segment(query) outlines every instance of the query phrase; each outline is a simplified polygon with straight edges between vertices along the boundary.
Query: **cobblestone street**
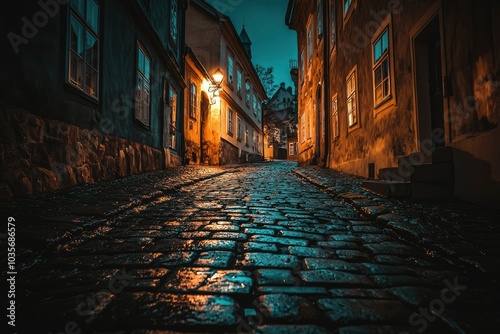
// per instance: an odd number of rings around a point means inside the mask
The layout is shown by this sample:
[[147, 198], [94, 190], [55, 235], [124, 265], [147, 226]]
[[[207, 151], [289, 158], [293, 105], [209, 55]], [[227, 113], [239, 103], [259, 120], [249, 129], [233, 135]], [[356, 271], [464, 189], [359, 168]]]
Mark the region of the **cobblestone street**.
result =
[[2, 203], [3, 217], [15, 217], [17, 230], [17, 333], [355, 333], [495, 333], [500, 327], [500, 257], [498, 211], [458, 201], [434, 202], [383, 199], [362, 189], [357, 178], [321, 168], [299, 167], [294, 162], [269, 162], [220, 168], [188, 167], [134, 176], [108, 183], [91, 184], [65, 191]]

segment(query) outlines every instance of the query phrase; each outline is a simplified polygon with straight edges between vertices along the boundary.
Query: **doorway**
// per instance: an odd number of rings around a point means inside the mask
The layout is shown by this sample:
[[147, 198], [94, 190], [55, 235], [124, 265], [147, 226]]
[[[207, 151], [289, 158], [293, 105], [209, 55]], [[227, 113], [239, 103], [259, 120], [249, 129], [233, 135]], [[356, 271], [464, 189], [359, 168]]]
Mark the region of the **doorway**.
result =
[[[418, 141], [421, 152], [429, 153], [437, 148], [444, 147], [446, 143], [444, 136], [446, 132], [445, 121], [445, 111], [443, 85], [443, 46], [441, 35], [439, 11], [433, 14], [432, 18], [424, 23], [417, 33], [413, 34], [413, 53], [414, 65], [416, 110], [417, 116]], [[425, 154], [426, 158], [430, 160], [430, 154]]]

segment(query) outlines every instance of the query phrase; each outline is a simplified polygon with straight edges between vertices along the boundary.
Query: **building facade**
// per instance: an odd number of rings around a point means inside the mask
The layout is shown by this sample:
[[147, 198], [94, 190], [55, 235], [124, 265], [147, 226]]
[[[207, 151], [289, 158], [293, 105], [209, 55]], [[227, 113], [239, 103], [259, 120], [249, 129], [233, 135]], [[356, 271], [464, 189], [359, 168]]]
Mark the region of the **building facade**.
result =
[[292, 87], [285, 87], [285, 83], [281, 83], [279, 87], [269, 101], [265, 102], [263, 107], [264, 111], [266, 142], [266, 159], [297, 159], [298, 155], [297, 134], [297, 120], [295, 95], [293, 94]]
[[[494, 1], [375, 1], [340, 0], [316, 1], [290, 0], [286, 20], [287, 24], [297, 32], [299, 47], [299, 131], [300, 161], [305, 162], [316, 156], [329, 167], [368, 178], [385, 180], [365, 184], [385, 194], [396, 196], [399, 190], [412, 197], [443, 196], [450, 195], [485, 203], [498, 203], [500, 195], [500, 156], [495, 146], [500, 138], [498, 123], [500, 104], [500, 75], [499, 24], [500, 6]], [[326, 129], [325, 142], [320, 141]]]
[[60, 1], [14, 3], [9, 11], [2, 13], [2, 32], [7, 38], [2, 39], [2, 59], [0, 79], [2, 156], [0, 189], [4, 196], [23, 195], [49, 191], [93, 181], [106, 180], [180, 164], [182, 160], [181, 153], [182, 120], [184, 81], [184, 22], [187, 0], [133, 0], [119, 1], [81, 0], [64, 2]]
[[208, 105], [204, 104], [202, 129], [203, 137], [201, 154], [203, 158], [202, 162], [215, 165], [257, 161], [263, 160], [263, 131], [262, 102], [268, 98], [251, 61], [250, 41], [244, 29], [238, 35], [229, 18], [204, 1], [193, 0], [187, 12], [186, 31], [187, 43], [208, 73], [212, 76], [218, 69], [225, 75], [218, 91], [208, 93]]

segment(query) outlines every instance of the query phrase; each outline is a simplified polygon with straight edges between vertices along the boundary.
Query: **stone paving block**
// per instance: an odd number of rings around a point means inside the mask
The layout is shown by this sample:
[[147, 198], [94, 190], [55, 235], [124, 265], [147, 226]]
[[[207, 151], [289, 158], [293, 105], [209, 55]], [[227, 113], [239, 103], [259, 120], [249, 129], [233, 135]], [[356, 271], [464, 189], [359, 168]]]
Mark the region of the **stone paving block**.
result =
[[107, 328], [135, 328], [139, 327], [162, 329], [170, 329], [174, 326], [182, 326], [186, 328], [204, 326], [206, 330], [211, 326], [217, 327], [227, 325], [233, 326], [238, 324], [237, 310], [239, 306], [230, 296], [210, 295], [191, 295], [160, 293], [150, 293], [138, 292], [129, 294], [120, 294], [99, 316], [91, 325]]
[[396, 242], [396, 241], [393, 237], [383, 234], [371, 233], [373, 234], [358, 234], [359, 239], [362, 240], [363, 243], [368, 244], [379, 244], [385, 242]]
[[250, 272], [238, 270], [222, 270], [207, 268], [182, 268], [172, 273], [166, 280], [163, 289], [172, 292], [190, 292], [194, 293], [198, 292], [206, 292], [222, 294], [249, 294], [252, 286], [252, 280]]
[[404, 256], [415, 255], [422, 252], [417, 249], [418, 248], [411, 247], [399, 242], [383, 242], [379, 244], [369, 244], [362, 246], [369, 250], [372, 254], [377, 255], [406, 255]]
[[245, 233], [227, 232], [217, 232], [213, 234], [212, 238], [217, 239], [226, 239], [240, 241], [244, 241], [247, 239], [247, 235]]
[[421, 306], [425, 306], [429, 304], [429, 302], [437, 298], [441, 298], [440, 295], [440, 291], [427, 288], [412, 286], [400, 286], [386, 289], [387, 292], [391, 294], [395, 297], [410, 305], [417, 307]]
[[328, 240], [333, 241], [354, 242], [360, 242], [361, 240], [360, 236], [353, 235], [349, 234], [333, 234], [329, 236]]
[[325, 295], [329, 292], [325, 288], [321, 287], [305, 286], [262, 286], [257, 288], [257, 294], [281, 294], [302, 295]]
[[316, 258], [326, 258], [331, 257], [332, 253], [332, 252], [329, 251], [324, 249], [311, 247], [295, 246], [288, 246], [287, 249], [288, 253], [299, 257]]
[[192, 232], [184, 232], [179, 234], [179, 238], [184, 239], [202, 239], [209, 238], [212, 233], [208, 231], [194, 231]]
[[202, 252], [199, 256], [194, 265], [198, 266], [213, 267], [224, 268], [228, 267], [230, 263], [234, 256], [234, 252], [222, 251], [211, 251], [207, 252]]
[[317, 246], [335, 250], [354, 250], [359, 248], [359, 246], [357, 243], [345, 241], [337, 241], [333, 240], [335, 241], [323, 241], [317, 242]]
[[290, 285], [294, 285], [298, 283], [298, 278], [294, 277], [290, 270], [274, 269], [260, 269], [255, 272], [256, 281], [259, 286], [266, 285], [271, 286]]
[[243, 248], [244, 252], [267, 252], [274, 253], [278, 252], [278, 249], [276, 245], [267, 243], [253, 242], [248, 242], [244, 243]]
[[330, 289], [329, 292], [332, 297], [339, 298], [344, 298], [355, 299], [359, 298], [374, 299], [394, 299], [394, 295], [385, 290], [381, 289], [362, 289], [358, 288], [354, 289], [345, 288], [343, 289]]
[[372, 217], [376, 217], [383, 214], [390, 213], [390, 211], [387, 207], [379, 205], [375, 205], [373, 206], [363, 206], [361, 209], [362, 212]]
[[328, 269], [317, 269], [319, 270], [301, 271], [299, 273], [300, 278], [305, 282], [309, 284], [319, 283], [322, 284], [340, 285], [363, 286], [373, 286], [373, 284], [365, 275], [355, 274], [347, 272], [340, 271]]
[[354, 233], [362, 233], [366, 234], [368, 233], [381, 234], [383, 231], [379, 228], [372, 226], [365, 225], [363, 226], [353, 226], [350, 230]]
[[318, 301], [319, 307], [323, 309], [332, 322], [341, 325], [349, 325], [364, 322], [376, 323], [385, 322], [407, 324], [409, 316], [412, 312], [401, 302], [393, 300], [352, 299], [331, 298], [333, 299], [322, 299]]
[[241, 228], [237, 225], [228, 223], [229, 224], [223, 224], [218, 223], [214, 224], [210, 224], [203, 227], [204, 230], [211, 231], [239, 231], [240, 229]]
[[369, 255], [365, 253], [357, 250], [336, 250], [335, 253], [338, 258], [344, 260], [356, 262], [363, 262], [368, 261], [370, 260]]
[[288, 255], [265, 253], [243, 253], [243, 259], [240, 264], [245, 267], [257, 267], [280, 268], [294, 268], [300, 265], [299, 261], [297, 257], [292, 255]]
[[194, 250], [204, 251], [207, 250], [227, 250], [232, 251], [236, 249], [236, 241], [232, 240], [227, 240], [211, 239], [209, 240], [202, 240], [196, 243], [193, 247]]
[[324, 240], [324, 237], [318, 234], [304, 233], [306, 232], [289, 231], [283, 230], [278, 233], [279, 236], [297, 238], [308, 240], [319, 241]]
[[275, 230], [274, 229], [270, 229], [252, 228], [246, 228], [244, 231], [244, 233], [248, 234], [265, 235], [273, 235], [275, 234]]
[[358, 264], [346, 262], [346, 261], [334, 259], [307, 258], [303, 260], [305, 265], [308, 270], [327, 269], [342, 271], [353, 272], [359, 272], [360, 270]]
[[313, 303], [304, 297], [285, 294], [271, 294], [267, 295], [261, 295], [254, 303], [265, 318], [271, 319], [271, 321], [290, 323], [300, 322], [310, 320], [315, 320], [320, 316]]
[[251, 241], [255, 242], [270, 243], [274, 243], [276, 244], [290, 246], [288, 245], [303, 246], [307, 246], [309, 241], [300, 239], [290, 238], [271, 236], [255, 235], [250, 238]]
[[254, 334], [330, 334], [333, 333], [326, 330], [326, 329], [315, 325], [266, 325], [255, 328]]
[[370, 263], [361, 263], [359, 267], [364, 274], [369, 275], [374, 275], [378, 274], [387, 275], [415, 275], [414, 271], [406, 266], [387, 265]]
[[165, 253], [158, 257], [155, 262], [159, 265], [169, 267], [189, 264], [193, 261], [197, 253], [193, 252], [172, 252], [170, 253]]
[[426, 286], [433, 285], [432, 282], [419, 278], [413, 276], [403, 275], [370, 275], [369, 278], [378, 285], [382, 287], [408, 286]]

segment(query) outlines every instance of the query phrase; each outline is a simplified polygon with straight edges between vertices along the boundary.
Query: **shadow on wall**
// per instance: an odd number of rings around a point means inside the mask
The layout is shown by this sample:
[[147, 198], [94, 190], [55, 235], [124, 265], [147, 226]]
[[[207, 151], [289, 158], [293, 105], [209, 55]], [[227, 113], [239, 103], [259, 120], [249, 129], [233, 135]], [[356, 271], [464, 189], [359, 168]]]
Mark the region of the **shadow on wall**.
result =
[[489, 162], [476, 158], [470, 153], [454, 148], [453, 152], [455, 171], [455, 196], [463, 199], [490, 206], [500, 207], [500, 182], [492, 179], [492, 168]]

